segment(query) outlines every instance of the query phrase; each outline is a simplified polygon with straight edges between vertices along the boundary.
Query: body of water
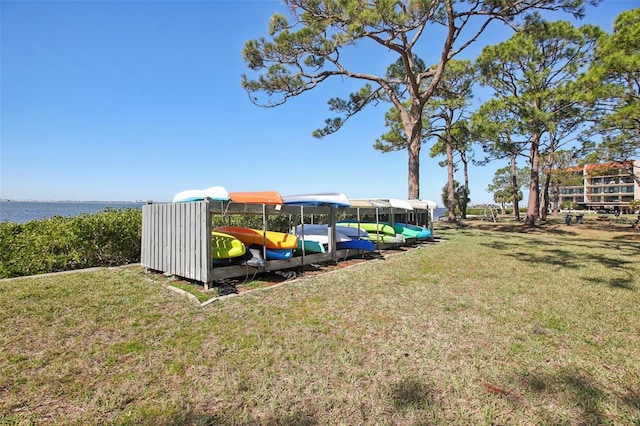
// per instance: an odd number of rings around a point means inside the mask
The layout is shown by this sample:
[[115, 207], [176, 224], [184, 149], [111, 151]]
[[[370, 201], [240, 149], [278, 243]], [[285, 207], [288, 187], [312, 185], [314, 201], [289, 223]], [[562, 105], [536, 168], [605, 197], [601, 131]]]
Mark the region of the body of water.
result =
[[446, 215], [447, 209], [439, 207], [437, 207], [434, 211], [434, 221], [438, 221], [438, 218]]
[[56, 216], [71, 217], [77, 216], [84, 213], [89, 214], [93, 214], [101, 212], [108, 208], [118, 209], [129, 208], [139, 208], [145, 203], [123, 202], [36, 202], [11, 201], [2, 200], [0, 203], [0, 222], [25, 223], [34, 220], [38, 220]]

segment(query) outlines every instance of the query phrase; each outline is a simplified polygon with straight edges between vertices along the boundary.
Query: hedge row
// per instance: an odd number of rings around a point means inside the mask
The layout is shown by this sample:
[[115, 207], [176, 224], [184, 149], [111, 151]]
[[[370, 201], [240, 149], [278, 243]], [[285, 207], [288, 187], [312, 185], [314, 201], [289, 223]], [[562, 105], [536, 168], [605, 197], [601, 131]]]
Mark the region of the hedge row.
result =
[[142, 216], [140, 209], [107, 209], [103, 212], [95, 214], [84, 214], [71, 218], [58, 216], [47, 219], [33, 221], [23, 224], [18, 224], [6, 222], [0, 223], [0, 278], [13, 277], [85, 268], [89, 267], [121, 265], [140, 261]]

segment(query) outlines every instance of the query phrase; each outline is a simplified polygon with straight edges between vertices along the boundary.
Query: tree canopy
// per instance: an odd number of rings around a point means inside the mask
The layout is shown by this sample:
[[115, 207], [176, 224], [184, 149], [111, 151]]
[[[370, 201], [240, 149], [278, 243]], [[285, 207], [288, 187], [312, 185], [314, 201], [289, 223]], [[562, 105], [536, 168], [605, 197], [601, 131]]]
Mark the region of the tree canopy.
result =
[[[325, 126], [312, 133], [317, 137], [323, 137], [339, 130], [345, 122], [371, 103], [389, 102], [397, 109], [407, 138], [408, 164], [408, 198], [419, 198], [419, 157], [422, 133], [422, 117], [426, 102], [432, 97], [442, 77], [446, 64], [478, 38], [491, 22], [497, 21], [516, 27], [516, 18], [537, 10], [562, 10], [582, 17], [584, 0], [470, 0], [463, 2], [452, 0], [284, 0], [290, 16], [275, 13], [270, 20], [268, 37], [247, 41], [242, 55], [249, 69], [258, 75], [254, 78], [244, 75], [241, 81], [252, 102], [257, 105], [271, 107], [279, 105], [316, 87], [334, 77], [360, 80], [363, 85], [345, 98], [334, 97], [329, 100], [329, 110], [339, 115], [325, 120]], [[356, 54], [358, 49], [348, 49], [365, 42], [371, 42], [382, 51], [394, 53], [397, 57], [383, 76], [371, 70], [357, 70], [351, 66], [347, 53]], [[439, 61], [428, 67], [419, 59], [418, 52], [431, 52], [439, 56]], [[598, 0], [586, 0], [594, 4]]]
[[526, 224], [533, 225], [538, 213], [540, 184], [539, 180], [541, 147], [544, 142], [544, 135], [556, 135], [560, 125], [567, 117], [566, 110], [581, 101], [581, 97], [572, 84], [589, 63], [596, 41], [602, 32], [599, 28], [589, 25], [578, 28], [565, 21], [548, 22], [533, 16], [521, 30], [510, 39], [497, 45], [485, 47], [477, 61], [482, 83], [492, 88], [500, 107], [517, 118], [515, 130], [518, 134], [525, 135], [529, 153], [530, 180]]
[[[616, 18], [612, 35], [604, 34], [598, 39], [595, 56], [588, 71], [582, 81], [591, 89], [584, 95], [592, 99], [596, 108], [596, 118], [595, 125], [585, 133], [587, 151], [592, 151], [585, 161], [592, 162], [627, 161], [640, 155], [640, 8], [623, 12]], [[596, 143], [591, 140], [594, 136], [602, 138]], [[636, 175], [636, 181], [640, 181]]]
[[503, 212], [505, 203], [514, 203], [514, 214], [516, 214], [517, 206], [517, 202], [523, 198], [523, 194], [521, 188], [527, 184], [530, 173], [529, 168], [517, 169], [515, 173], [515, 186], [514, 184], [513, 173], [510, 166], [506, 166], [497, 170], [496, 171], [491, 183], [487, 186], [487, 191], [493, 194], [494, 201], [501, 204]]

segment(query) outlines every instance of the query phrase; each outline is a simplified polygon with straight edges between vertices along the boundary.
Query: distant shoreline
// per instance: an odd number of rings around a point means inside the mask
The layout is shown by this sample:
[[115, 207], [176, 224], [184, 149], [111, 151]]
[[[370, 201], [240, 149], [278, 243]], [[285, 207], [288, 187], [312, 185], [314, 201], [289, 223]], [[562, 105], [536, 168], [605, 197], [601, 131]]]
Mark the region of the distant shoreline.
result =
[[34, 200], [28, 199], [24, 200], [20, 199], [8, 199], [2, 198], [0, 202], [5, 203], [83, 203], [106, 204], [135, 204], [158, 203], [163, 203], [163, 201], [143, 200], [128, 201], [118, 200], [115, 201], [111, 200]]
[[21, 201], [10, 199], [2, 199], [0, 202], [0, 222], [23, 223], [50, 218], [55, 216], [74, 217], [83, 214], [93, 214], [102, 212], [109, 208], [114, 209], [123, 209], [132, 208], [139, 209], [149, 202], [143, 201], [138, 202], [132, 201], [42, 201], [35, 200]]

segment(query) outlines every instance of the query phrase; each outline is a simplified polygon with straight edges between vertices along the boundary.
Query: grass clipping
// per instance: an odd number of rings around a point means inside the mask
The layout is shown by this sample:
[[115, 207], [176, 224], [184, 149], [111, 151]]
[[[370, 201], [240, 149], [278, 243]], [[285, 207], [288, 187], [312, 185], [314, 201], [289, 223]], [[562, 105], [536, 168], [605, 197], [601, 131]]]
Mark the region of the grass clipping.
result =
[[640, 243], [628, 229], [550, 226], [527, 231], [520, 226], [482, 223], [459, 229], [436, 230], [446, 243], [419, 248], [397, 256], [306, 279], [202, 307], [164, 291], [168, 281], [158, 276], [151, 279], [139, 268], [95, 271], [90, 273], [0, 281], [0, 400], [0, 416], [5, 423], [122, 424], [404, 424], [637, 424], [640, 420], [640, 327], [636, 311], [640, 303]]

